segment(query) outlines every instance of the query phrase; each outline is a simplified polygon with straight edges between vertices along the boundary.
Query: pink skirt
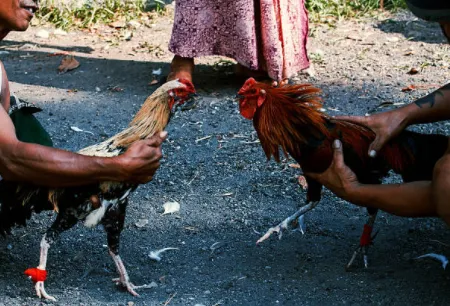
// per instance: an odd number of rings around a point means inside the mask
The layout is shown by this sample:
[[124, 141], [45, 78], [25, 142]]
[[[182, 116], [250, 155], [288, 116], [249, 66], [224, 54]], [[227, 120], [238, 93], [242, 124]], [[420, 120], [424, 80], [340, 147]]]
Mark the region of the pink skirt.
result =
[[192, 58], [211, 55], [218, 55], [233, 58], [239, 63], [253, 70], [265, 70], [274, 81], [292, 77], [302, 70], [309, 67], [309, 62], [306, 49], [308, 30], [308, 16], [303, 0], [177, 0], [172, 35], [169, 46], [169, 50], [179, 56]]

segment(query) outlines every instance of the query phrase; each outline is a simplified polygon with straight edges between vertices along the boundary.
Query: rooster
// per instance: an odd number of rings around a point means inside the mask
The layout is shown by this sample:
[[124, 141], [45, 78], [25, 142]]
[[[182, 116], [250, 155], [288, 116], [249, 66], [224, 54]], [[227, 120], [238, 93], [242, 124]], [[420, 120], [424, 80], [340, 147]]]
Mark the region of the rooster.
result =
[[[381, 184], [381, 180], [391, 170], [401, 175], [404, 182], [431, 180], [434, 166], [438, 159], [443, 156], [447, 148], [448, 140], [447, 136], [435, 134], [427, 135], [406, 131], [385, 145], [376, 158], [370, 158], [367, 154], [370, 143], [374, 140], [375, 134], [366, 127], [330, 117], [319, 110], [321, 106], [320, 90], [309, 84], [285, 85], [274, 86], [257, 82], [250, 77], [238, 92], [240, 112], [243, 117], [252, 120], [264, 151], [269, 161], [272, 155], [276, 161], [280, 161], [280, 147], [286, 157], [289, 155], [296, 160], [304, 172], [319, 173], [325, 171], [333, 160], [332, 143], [335, 139], [341, 139], [346, 163], [355, 173], [361, 183], [374, 184]], [[322, 185], [306, 176], [307, 188], [306, 203], [297, 212], [266, 232], [256, 243], [260, 243], [276, 232], [281, 239], [283, 231], [291, 227], [299, 226], [303, 233], [303, 215], [314, 208], [320, 202]], [[349, 268], [358, 254], [362, 252], [365, 267], [368, 266], [368, 247], [373, 243], [372, 231], [378, 210], [375, 208], [367, 207], [369, 217], [364, 227], [359, 244], [346, 267]]]
[[[38, 213], [44, 210], [53, 210], [57, 212], [57, 216], [54, 222], [44, 235], [40, 244], [40, 262], [38, 267], [26, 270], [25, 273], [34, 281], [37, 296], [52, 300], [56, 300], [45, 291], [44, 284], [47, 274], [46, 268], [47, 256], [50, 245], [54, 243], [62, 232], [69, 229], [83, 219], [86, 226], [91, 227], [101, 223], [106, 231], [109, 252], [121, 277], [113, 280], [119, 285], [123, 286], [132, 294], [137, 296], [136, 289], [144, 288], [148, 286], [134, 286], [130, 281], [124, 265], [119, 255], [119, 246], [120, 236], [124, 223], [129, 194], [137, 188], [138, 184], [123, 182], [101, 182], [97, 184], [75, 187], [54, 189], [22, 185], [17, 183], [2, 181], [0, 187], [1, 202], [0, 211], [0, 233], [4, 235], [10, 233], [10, 229], [16, 225], [26, 225], [26, 220], [31, 217], [32, 212]], [[168, 82], [157, 89], [152, 95], [148, 97], [138, 113], [126, 129], [114, 136], [98, 144], [82, 149], [79, 153], [84, 155], [110, 157], [119, 155], [125, 152], [128, 147], [135, 142], [162, 131], [168, 123], [171, 113], [176, 105], [181, 105], [195, 93], [195, 89], [190, 81], [181, 79]]]

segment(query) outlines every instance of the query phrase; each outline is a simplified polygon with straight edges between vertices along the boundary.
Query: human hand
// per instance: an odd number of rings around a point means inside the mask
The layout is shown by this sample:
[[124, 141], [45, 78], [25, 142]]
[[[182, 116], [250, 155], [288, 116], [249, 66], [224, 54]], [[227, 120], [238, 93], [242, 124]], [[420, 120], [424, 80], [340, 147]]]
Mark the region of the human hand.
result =
[[129, 147], [125, 153], [119, 156], [122, 165], [127, 177], [126, 181], [142, 184], [151, 181], [156, 171], [159, 167], [162, 156], [161, 144], [167, 137], [167, 132], [164, 131], [159, 134], [136, 142]]
[[353, 192], [360, 184], [354, 172], [344, 163], [344, 159], [342, 147], [342, 143], [338, 140], [333, 141], [333, 160], [328, 169], [321, 173], [304, 173], [304, 175], [315, 180], [319, 182], [325, 186], [338, 196], [344, 199], [351, 201], [351, 197]]
[[335, 118], [348, 121], [358, 124], [366, 126], [372, 130], [377, 135], [369, 147], [369, 156], [374, 158], [381, 149], [388, 141], [396, 136], [407, 127], [407, 120], [406, 112], [401, 109], [376, 114], [364, 117], [360, 116], [340, 116]]

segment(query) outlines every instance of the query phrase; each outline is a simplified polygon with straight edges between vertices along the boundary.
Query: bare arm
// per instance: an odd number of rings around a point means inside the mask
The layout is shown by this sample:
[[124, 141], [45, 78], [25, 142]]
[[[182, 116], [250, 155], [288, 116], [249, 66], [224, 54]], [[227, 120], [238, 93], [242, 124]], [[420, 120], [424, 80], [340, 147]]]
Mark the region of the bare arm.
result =
[[372, 129], [376, 134], [376, 138], [369, 147], [369, 155], [374, 157], [379, 150], [391, 139], [397, 135], [408, 126], [413, 124], [433, 122], [450, 119], [450, 83], [431, 93], [424, 97], [417, 100], [413, 103], [398, 109], [365, 117], [351, 116], [342, 116], [338, 118], [365, 125]]
[[[162, 155], [160, 146], [166, 137], [167, 133], [134, 143], [122, 156], [109, 158], [91, 157], [39, 145], [20, 142], [16, 137], [14, 126], [5, 109], [0, 106], [0, 175], [7, 180], [27, 182], [44, 186], [57, 187], [83, 185], [103, 181], [130, 181], [142, 183], [150, 181], [159, 166], [159, 161]], [[2, 95], [2, 105], [9, 105], [9, 86], [3, 67], [0, 62], [0, 67], [3, 74]]]

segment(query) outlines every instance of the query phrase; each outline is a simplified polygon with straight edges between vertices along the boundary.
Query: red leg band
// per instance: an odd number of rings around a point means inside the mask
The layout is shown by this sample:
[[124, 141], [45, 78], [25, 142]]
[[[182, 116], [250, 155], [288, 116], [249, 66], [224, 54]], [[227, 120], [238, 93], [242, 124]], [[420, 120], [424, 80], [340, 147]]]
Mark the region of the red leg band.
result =
[[372, 242], [371, 235], [373, 227], [365, 223], [364, 227], [363, 232], [360, 238], [360, 246], [366, 246], [371, 244]]
[[33, 282], [44, 281], [46, 280], [47, 275], [47, 271], [36, 268], [31, 268], [24, 271], [25, 275], [29, 276]]

